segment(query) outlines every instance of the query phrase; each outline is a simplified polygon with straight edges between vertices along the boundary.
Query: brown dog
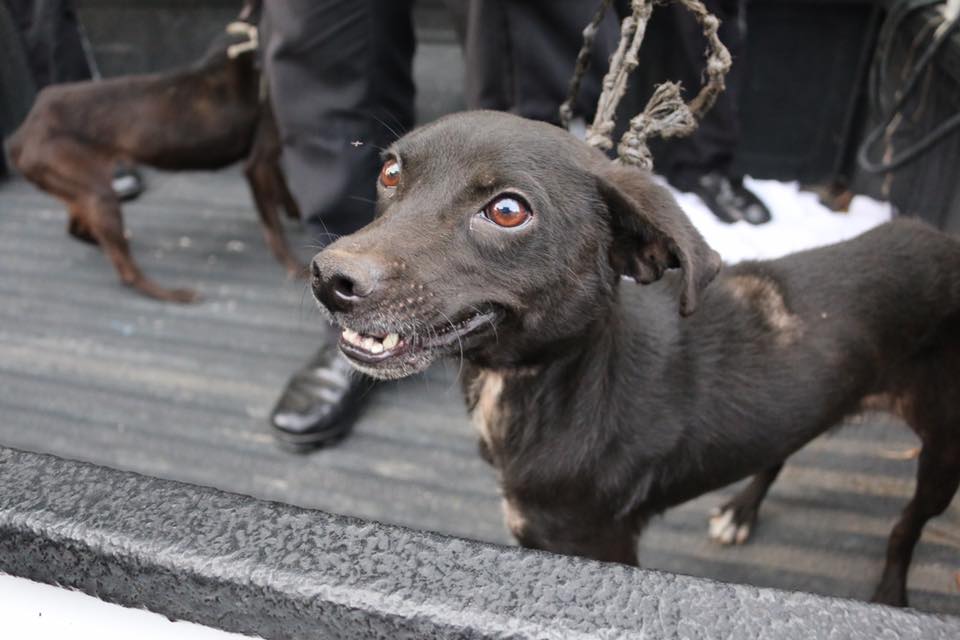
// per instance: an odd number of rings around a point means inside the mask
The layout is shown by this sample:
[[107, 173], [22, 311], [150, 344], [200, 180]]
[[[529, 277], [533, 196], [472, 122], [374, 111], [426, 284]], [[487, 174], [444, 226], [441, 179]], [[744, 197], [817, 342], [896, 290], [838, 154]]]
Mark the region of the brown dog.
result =
[[[785, 461], [812, 439], [866, 407], [884, 407], [900, 415], [922, 441], [915, 494], [890, 535], [886, 563], [874, 599], [889, 604], [906, 604], [906, 578], [913, 550], [927, 521], [946, 510], [960, 483], [960, 241], [908, 219], [887, 224], [850, 241], [765, 262], [747, 262], [725, 268], [668, 193], [641, 170], [613, 165], [603, 154], [556, 127], [501, 113], [475, 112], [447, 117], [405, 136], [387, 149], [378, 189], [378, 218], [367, 227], [334, 243], [315, 257], [312, 265], [314, 294], [342, 333], [338, 347], [355, 367], [378, 378], [399, 378], [426, 368], [436, 357], [462, 357], [467, 405], [480, 432], [482, 453], [498, 470], [508, 527], [524, 546], [636, 565], [636, 538], [654, 514], [751, 475], [754, 480], [718, 512], [709, 528], [719, 542], [746, 542], [762, 501]], [[621, 284], [623, 275], [647, 285]]]
[[[111, 260], [124, 283], [153, 298], [186, 303], [197, 298], [192, 290], [163, 288], [144, 275], [133, 260], [124, 232], [120, 202], [111, 189], [111, 180], [117, 163], [137, 163], [168, 170], [209, 170], [221, 168], [245, 158], [245, 170], [270, 249], [291, 274], [302, 272], [301, 264], [288, 249], [277, 210], [283, 205], [290, 217], [299, 217], [299, 211], [279, 167], [280, 141], [269, 101], [264, 98], [256, 56], [256, 28], [243, 21], [230, 24], [228, 42], [216, 47], [195, 67], [170, 73], [122, 77], [98, 82], [81, 82], [48, 87], [42, 91], [24, 123], [8, 142], [8, 152], [14, 167], [35, 185], [65, 202], [69, 214], [67, 230], [75, 238], [100, 245]], [[245, 20], [253, 10], [248, 5], [240, 16]]]

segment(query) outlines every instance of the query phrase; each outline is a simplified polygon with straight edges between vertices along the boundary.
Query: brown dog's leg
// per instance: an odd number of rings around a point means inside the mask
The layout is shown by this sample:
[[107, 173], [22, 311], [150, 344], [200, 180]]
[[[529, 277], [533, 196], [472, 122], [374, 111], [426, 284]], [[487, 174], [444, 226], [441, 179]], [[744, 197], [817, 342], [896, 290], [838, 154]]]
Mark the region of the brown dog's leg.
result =
[[546, 518], [544, 512], [525, 513], [509, 500], [503, 500], [505, 523], [518, 542], [524, 547], [549, 551], [556, 553], [586, 557], [602, 561], [638, 566], [636, 529], [625, 522], [602, 519], [595, 520], [578, 513], [563, 515], [550, 513]]
[[90, 230], [116, 269], [122, 282], [136, 289], [145, 295], [159, 300], [183, 303], [194, 302], [198, 297], [195, 291], [187, 289], [169, 289], [162, 287], [144, 275], [132, 259], [128, 242], [124, 236], [121, 209], [119, 201], [108, 186], [107, 191], [101, 190], [99, 194], [88, 196], [86, 203], [87, 218], [90, 222]]
[[92, 239], [107, 254], [117, 271], [121, 281], [148, 296], [165, 301], [190, 302], [197, 298], [194, 291], [183, 289], [166, 289], [144, 276], [131, 257], [129, 246], [124, 235], [120, 203], [112, 191], [110, 181], [114, 159], [69, 138], [62, 137], [46, 141], [38, 147], [30, 178], [47, 191], [57, 196], [66, 203], [69, 217], [67, 230], [72, 236], [85, 241]]
[[712, 511], [709, 523], [709, 538], [726, 545], [745, 543], [749, 538], [757, 520], [759, 508], [768, 491], [783, 467], [783, 462], [756, 474], [748, 485], [730, 501]]
[[273, 164], [274, 181], [279, 191], [287, 217], [294, 220], [302, 220], [302, 215], [299, 206], [289, 190], [285, 177], [279, 166], [279, 157]]
[[245, 163], [244, 172], [249, 184], [262, 225], [265, 241], [276, 259], [284, 266], [291, 277], [306, 275], [306, 268], [291, 252], [286, 241], [278, 210], [282, 202], [286, 204], [287, 197], [292, 203], [292, 198], [287, 189], [278, 165], [280, 150], [276, 126], [273, 120], [271, 110], [266, 106], [258, 124], [251, 152]]
[[79, 213], [70, 210], [67, 226], [67, 231], [70, 236], [82, 242], [94, 245], [98, 245], [98, 241], [93, 235], [88, 226], [83, 220]]
[[949, 505], [960, 484], [960, 442], [955, 438], [931, 439], [925, 442], [919, 457], [917, 482], [914, 496], [903, 512], [888, 541], [886, 562], [881, 579], [872, 598], [874, 602], [897, 606], [907, 606], [906, 584], [907, 574], [914, 548], [927, 521], [943, 512]]

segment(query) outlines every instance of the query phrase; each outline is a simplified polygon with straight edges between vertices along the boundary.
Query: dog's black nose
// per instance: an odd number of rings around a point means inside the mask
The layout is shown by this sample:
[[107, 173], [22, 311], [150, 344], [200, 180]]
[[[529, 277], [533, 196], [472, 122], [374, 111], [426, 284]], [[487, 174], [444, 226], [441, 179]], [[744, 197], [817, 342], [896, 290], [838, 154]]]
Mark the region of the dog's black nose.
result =
[[321, 253], [311, 262], [312, 286], [316, 298], [331, 311], [345, 312], [351, 310], [357, 303], [371, 294], [377, 289], [381, 276], [381, 271], [376, 261], [367, 258], [350, 256], [348, 260], [341, 256], [331, 257]]

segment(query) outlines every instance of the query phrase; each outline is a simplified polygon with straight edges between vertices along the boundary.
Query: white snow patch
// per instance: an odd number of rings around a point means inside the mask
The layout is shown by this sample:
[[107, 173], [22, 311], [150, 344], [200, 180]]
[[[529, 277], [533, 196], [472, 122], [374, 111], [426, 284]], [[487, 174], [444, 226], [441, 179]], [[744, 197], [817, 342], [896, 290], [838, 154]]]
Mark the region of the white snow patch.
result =
[[743, 221], [732, 224], [722, 223], [711, 213], [697, 196], [674, 191], [677, 201], [710, 245], [721, 254], [725, 262], [734, 263], [749, 259], [767, 259], [779, 257], [794, 252], [834, 243], [854, 237], [892, 218], [891, 204], [860, 195], [855, 196], [848, 213], [835, 213], [820, 203], [815, 193], [800, 191], [798, 183], [786, 183], [768, 180], [754, 180], [748, 177], [744, 183], [771, 209], [772, 219], [768, 224], [755, 226]]

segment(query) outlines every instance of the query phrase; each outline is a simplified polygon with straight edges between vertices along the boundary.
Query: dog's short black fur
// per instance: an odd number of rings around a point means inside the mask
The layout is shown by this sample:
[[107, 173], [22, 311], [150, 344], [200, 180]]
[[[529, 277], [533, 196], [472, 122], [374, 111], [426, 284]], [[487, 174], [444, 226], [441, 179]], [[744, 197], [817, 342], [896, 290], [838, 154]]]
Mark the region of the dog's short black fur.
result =
[[[237, 55], [228, 55], [229, 46], [245, 43], [246, 36], [224, 34], [200, 63], [191, 68], [167, 73], [134, 76], [50, 86], [42, 90], [23, 124], [7, 143], [12, 165], [38, 187], [64, 201], [68, 211], [67, 233], [80, 240], [98, 244], [112, 261], [122, 281], [146, 295], [163, 300], [186, 302], [196, 299], [193, 290], [164, 288], [145, 276], [133, 260], [125, 234], [120, 203], [110, 185], [117, 163], [136, 163], [168, 170], [219, 169], [246, 158], [245, 171], [270, 249], [291, 275], [305, 271], [286, 243], [278, 211], [282, 206], [291, 217], [300, 218], [299, 208], [290, 193], [279, 164], [281, 148], [277, 128], [269, 102], [263, 94], [256, 50], [247, 50]], [[260, 9], [259, 0], [246, 1], [238, 22], [252, 26]]]
[[[361, 371], [387, 379], [420, 371], [438, 356], [461, 354], [468, 364], [464, 382], [468, 406], [480, 431], [482, 453], [499, 470], [507, 525], [524, 546], [636, 564], [636, 537], [652, 514], [753, 474], [754, 481], [713, 520], [713, 535], [724, 542], [744, 542], [762, 499], [786, 459], [812, 439], [865, 407], [885, 406], [903, 417], [922, 440], [916, 493], [890, 537], [886, 566], [874, 599], [902, 606], [911, 553], [925, 522], [948, 507], [960, 479], [960, 242], [911, 220], [889, 223], [847, 242], [766, 262], [749, 262], [725, 269], [667, 192], [642, 171], [619, 166], [558, 128], [500, 113], [476, 112], [448, 117], [405, 136], [387, 151], [387, 165], [381, 177], [378, 218], [366, 228], [337, 242], [316, 256], [312, 264], [314, 292], [343, 332], [340, 348]], [[624, 274], [648, 285], [620, 284]]]

